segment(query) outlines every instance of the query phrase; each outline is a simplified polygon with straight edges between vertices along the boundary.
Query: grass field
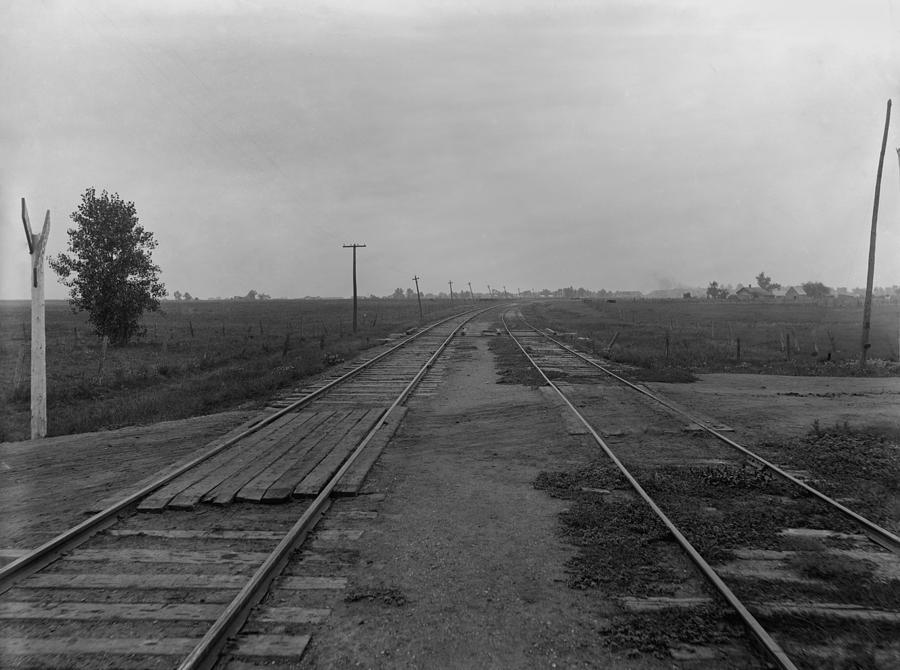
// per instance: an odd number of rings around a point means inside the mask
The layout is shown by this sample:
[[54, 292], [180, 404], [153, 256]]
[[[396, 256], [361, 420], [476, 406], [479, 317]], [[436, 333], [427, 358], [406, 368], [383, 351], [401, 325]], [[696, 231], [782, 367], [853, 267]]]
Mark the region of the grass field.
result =
[[[648, 300], [607, 302], [603, 300], [540, 301], [529, 305], [523, 310], [535, 325], [576, 333], [581, 347], [606, 355], [612, 360], [641, 367], [645, 378], [676, 381], [688, 378], [692, 372], [760, 372], [777, 374], [832, 375], [858, 374], [862, 320], [862, 306], [840, 306], [809, 303], [770, 303], [685, 300]], [[872, 311], [868, 374], [900, 374], [898, 359], [898, 328], [900, 308], [896, 303], [876, 302]]]
[[[64, 300], [46, 303], [48, 411], [48, 435], [59, 435], [194, 416], [266, 399], [279, 389], [289, 387], [339, 360], [351, 357], [389, 334], [418, 325], [418, 308], [415, 300], [359, 300], [357, 335], [352, 334], [352, 302], [348, 300], [296, 300], [164, 302], [162, 311], [144, 316], [145, 334], [124, 348], [109, 347], [102, 370], [100, 366], [102, 348], [83, 314], [73, 314]], [[29, 435], [30, 351], [30, 302], [0, 302], [0, 396], [4, 401], [0, 416], [0, 440], [26, 439]], [[422, 301], [426, 320], [433, 321], [463, 307], [462, 302]]]

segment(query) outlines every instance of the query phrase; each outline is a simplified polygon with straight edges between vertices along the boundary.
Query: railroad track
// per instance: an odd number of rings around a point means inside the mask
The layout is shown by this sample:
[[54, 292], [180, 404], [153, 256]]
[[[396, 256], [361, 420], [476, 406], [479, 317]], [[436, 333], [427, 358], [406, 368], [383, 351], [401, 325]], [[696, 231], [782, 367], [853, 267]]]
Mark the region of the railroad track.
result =
[[609, 468], [595, 470], [593, 484], [581, 488], [581, 495], [593, 496], [614, 507], [616, 501], [651, 509], [654, 517], [643, 532], [677, 542], [713, 589], [693, 593], [688, 585], [661, 584], [658, 593], [645, 589], [641, 598], [620, 593], [623, 610], [639, 616], [671, 614], [674, 627], [681, 612], [726, 604], [738, 616], [769, 662], [781, 668], [859, 667], [900, 668], [900, 538], [852, 510], [852, 501], [836, 501], [817, 490], [806, 472], [788, 472], [727, 437], [728, 428], [707, 417], [695, 416], [642, 386], [633, 384], [599, 362], [532, 326], [515, 310], [503, 315], [507, 331], [570, 415], [570, 432], [587, 435], [604, 451]]
[[[378, 355], [338, 367], [330, 377], [280, 399], [237, 434], [213, 444], [203, 454], [104, 502], [93, 516], [0, 570], [0, 663], [1, 667], [177, 668], [248, 667], [299, 658], [309, 641], [308, 626], [328, 616], [327, 596], [347, 583], [339, 574], [344, 549], [339, 540], [352, 540], [360, 536], [359, 524], [371, 517], [366, 496], [359, 496], [324, 528], [316, 528], [335, 495], [357, 495], [368, 471], [402, 418], [405, 400], [424, 381], [450, 340], [482, 310], [453, 317], [416, 333], [401, 335]], [[277, 604], [256, 607], [272, 586], [278, 592]]]

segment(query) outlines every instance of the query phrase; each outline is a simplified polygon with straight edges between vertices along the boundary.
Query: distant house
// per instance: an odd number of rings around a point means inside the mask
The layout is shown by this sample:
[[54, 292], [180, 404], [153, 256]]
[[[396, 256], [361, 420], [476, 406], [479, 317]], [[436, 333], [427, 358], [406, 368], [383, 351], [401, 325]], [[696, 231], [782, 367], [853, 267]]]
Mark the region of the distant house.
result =
[[800, 286], [790, 286], [786, 291], [784, 296], [786, 300], [798, 301], [806, 299], [809, 297], [804, 289]]
[[773, 296], [772, 292], [761, 288], [757, 286], [747, 286], [738, 290], [736, 293], [737, 298], [741, 300], [771, 299]]

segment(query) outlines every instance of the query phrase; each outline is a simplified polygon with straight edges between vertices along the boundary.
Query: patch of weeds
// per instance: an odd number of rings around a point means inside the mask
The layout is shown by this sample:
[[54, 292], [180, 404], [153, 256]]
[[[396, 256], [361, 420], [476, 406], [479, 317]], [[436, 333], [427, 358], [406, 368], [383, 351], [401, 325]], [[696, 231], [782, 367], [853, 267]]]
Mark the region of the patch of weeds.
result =
[[699, 467], [694, 466], [684, 467], [673, 466], [657, 468], [646, 476], [646, 487], [650, 490], [661, 492], [696, 492], [708, 488], [716, 489], [722, 487], [736, 488], [744, 490], [756, 490], [772, 495], [781, 495], [785, 493], [785, 486], [768, 470], [747, 465], [737, 466], [723, 464]]
[[[781, 497], [785, 490], [785, 485], [764, 471], [755, 468], [721, 465], [708, 467], [663, 467], [635, 475], [681, 529], [699, 552], [709, 561], [715, 563], [727, 562], [734, 558], [733, 550], [742, 546], [777, 547], [780, 541], [780, 531], [798, 517], [792, 506], [783, 504]], [[751, 497], [731, 494], [737, 491], [751, 491]]]
[[554, 497], [564, 499], [572, 499], [580, 495], [586, 489], [607, 489], [621, 486], [624, 481], [620, 473], [607, 461], [595, 461], [581, 468], [568, 471], [540, 472], [533, 485], [537, 490], [544, 490]]
[[810, 578], [828, 581], [837, 586], [855, 586], [865, 580], [871, 578], [876, 566], [873, 562], [825, 551], [798, 551], [788, 562], [790, 567], [803, 576]]
[[673, 608], [625, 616], [614, 622], [605, 640], [606, 645], [617, 651], [633, 649], [662, 658], [670, 657], [670, 648], [683, 644], [700, 645], [727, 644], [735, 639], [744, 637], [743, 630], [732, 613], [713, 605], [689, 609]]
[[847, 497], [855, 499], [852, 506], [855, 510], [882, 523], [893, 523], [896, 511], [891, 504], [900, 496], [900, 436], [895, 429], [854, 428], [845, 423], [824, 428], [817, 420], [806, 435], [779, 443], [765, 442], [759, 447], [790, 466], [802, 468], [812, 473], [818, 480], [814, 485], [832, 497]]
[[405, 605], [408, 601], [405, 595], [399, 589], [391, 587], [370, 587], [353, 589], [345, 595], [344, 601], [348, 603], [361, 602], [363, 601], [387, 606], [398, 607]]
[[640, 595], [669, 595], [684, 577], [667, 564], [671, 544], [668, 531], [643, 502], [621, 499], [609, 501], [596, 492], [596, 487], [621, 484], [605, 464], [594, 464], [569, 472], [541, 473], [534, 483], [535, 487], [557, 497], [573, 501], [571, 507], [560, 514], [561, 532], [571, 543], [579, 548], [579, 553], [567, 562], [567, 585], [574, 589], [602, 588], [606, 593]]

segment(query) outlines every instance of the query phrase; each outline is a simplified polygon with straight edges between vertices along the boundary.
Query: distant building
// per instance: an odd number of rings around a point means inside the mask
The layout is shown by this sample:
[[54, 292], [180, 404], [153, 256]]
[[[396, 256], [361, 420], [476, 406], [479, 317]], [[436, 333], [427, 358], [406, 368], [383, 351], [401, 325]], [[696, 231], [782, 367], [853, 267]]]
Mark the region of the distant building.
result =
[[804, 289], [800, 286], [791, 286], [786, 290], [785, 295], [785, 299], [790, 300], [797, 301], [806, 299], [809, 297]]
[[771, 299], [773, 296], [772, 292], [757, 286], [746, 286], [735, 292], [738, 299], [743, 300]]

